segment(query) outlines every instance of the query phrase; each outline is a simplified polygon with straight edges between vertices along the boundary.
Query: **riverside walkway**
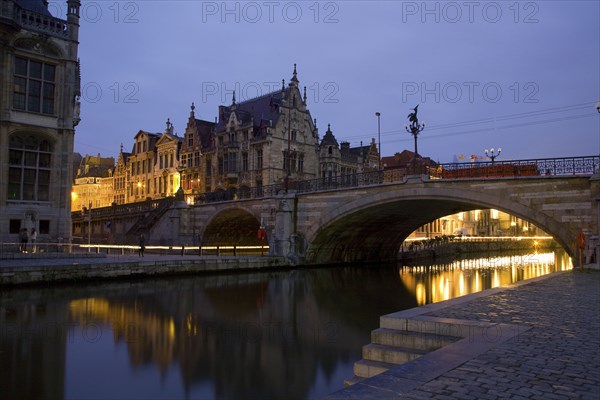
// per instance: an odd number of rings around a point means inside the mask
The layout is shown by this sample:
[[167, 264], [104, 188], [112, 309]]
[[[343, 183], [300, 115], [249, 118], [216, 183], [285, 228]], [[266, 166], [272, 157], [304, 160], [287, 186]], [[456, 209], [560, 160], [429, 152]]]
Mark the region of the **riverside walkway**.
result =
[[437, 326], [469, 327], [466, 338], [330, 395], [326, 399], [499, 399], [503, 398], [522, 399], [585, 399], [596, 400], [600, 398], [600, 272], [586, 268], [582, 273], [579, 269], [556, 273], [511, 285], [400, 312], [382, 318], [416, 322], [436, 321]]

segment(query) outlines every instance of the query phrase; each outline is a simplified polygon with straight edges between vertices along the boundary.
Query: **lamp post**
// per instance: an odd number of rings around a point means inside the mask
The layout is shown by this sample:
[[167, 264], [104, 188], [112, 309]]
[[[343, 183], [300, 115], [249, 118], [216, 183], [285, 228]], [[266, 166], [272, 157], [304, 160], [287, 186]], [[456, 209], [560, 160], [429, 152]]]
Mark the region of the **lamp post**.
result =
[[182, 161], [177, 167], [176, 169], [179, 175], [179, 187], [177, 191], [175, 196], [177, 201], [184, 201], [185, 199], [185, 193], [183, 187], [183, 174], [182, 174], [186, 169], [186, 162]]
[[416, 168], [416, 160], [418, 156], [417, 139], [419, 133], [425, 128], [425, 123], [420, 123], [417, 116], [418, 108], [419, 104], [412, 110], [414, 111], [407, 116], [411, 124], [405, 125], [406, 131], [411, 134], [414, 138], [414, 155], [413, 164]]
[[494, 163], [495, 159], [499, 156], [501, 152], [501, 148], [498, 148], [496, 154], [494, 148], [489, 149], [491, 150], [485, 149], [484, 151], [487, 157], [491, 159], [492, 166]]
[[377, 118], [378, 126], [378, 170], [381, 170], [381, 149], [380, 130], [380, 118], [381, 114], [380, 112], [376, 112], [375, 114]]
[[92, 209], [92, 201], [90, 200], [88, 206], [89, 204], [88, 211], [88, 253], [92, 252], [91, 251], [91, 246], [90, 248], [91, 242], [91, 229]]

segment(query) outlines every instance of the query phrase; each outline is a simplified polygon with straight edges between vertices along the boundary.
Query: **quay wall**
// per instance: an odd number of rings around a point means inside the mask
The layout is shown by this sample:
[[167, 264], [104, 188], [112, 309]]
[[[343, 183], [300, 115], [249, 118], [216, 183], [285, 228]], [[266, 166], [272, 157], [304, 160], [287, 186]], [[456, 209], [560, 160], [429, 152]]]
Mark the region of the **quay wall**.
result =
[[25, 285], [44, 285], [58, 283], [80, 283], [107, 280], [153, 278], [161, 276], [168, 276], [236, 272], [251, 272], [288, 267], [289, 263], [284, 257], [210, 257], [178, 258], [156, 257], [155, 259], [130, 257], [127, 261], [121, 258], [83, 258], [79, 259], [69, 258], [59, 261], [55, 259], [45, 263], [40, 259], [33, 263], [22, 260], [22, 265], [0, 266], [0, 287], [13, 287]]

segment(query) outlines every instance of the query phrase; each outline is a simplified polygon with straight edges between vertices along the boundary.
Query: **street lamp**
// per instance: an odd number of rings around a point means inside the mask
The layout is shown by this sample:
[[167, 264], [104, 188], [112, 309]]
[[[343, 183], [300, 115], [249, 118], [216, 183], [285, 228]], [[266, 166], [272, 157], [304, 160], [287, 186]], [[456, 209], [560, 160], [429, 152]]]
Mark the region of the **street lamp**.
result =
[[413, 110], [407, 117], [411, 123], [405, 126], [406, 131], [411, 134], [414, 138], [414, 162], [416, 165], [416, 160], [418, 156], [417, 143], [417, 137], [424, 128], [426, 123], [419, 123], [417, 115], [419, 104]]
[[489, 149], [491, 150], [486, 149], [484, 150], [487, 157], [491, 159], [492, 166], [494, 163], [495, 159], [499, 156], [501, 152], [501, 148], [499, 148], [497, 149], [497, 153], [495, 153], [495, 149], [493, 148]]
[[378, 170], [381, 170], [381, 149], [380, 130], [380, 118], [381, 114], [380, 112], [376, 112], [375, 115], [377, 116], [378, 126]]
[[179, 175], [179, 187], [177, 191], [175, 196], [177, 201], [181, 201], [185, 200], [185, 196], [183, 187], [183, 173], [186, 169], [186, 162], [182, 161], [177, 167], [176, 169]]
[[92, 209], [92, 201], [90, 200], [88, 206], [89, 204], [88, 211], [88, 253], [92, 252], [91, 251], [91, 246], [90, 248], [91, 242], [91, 229]]

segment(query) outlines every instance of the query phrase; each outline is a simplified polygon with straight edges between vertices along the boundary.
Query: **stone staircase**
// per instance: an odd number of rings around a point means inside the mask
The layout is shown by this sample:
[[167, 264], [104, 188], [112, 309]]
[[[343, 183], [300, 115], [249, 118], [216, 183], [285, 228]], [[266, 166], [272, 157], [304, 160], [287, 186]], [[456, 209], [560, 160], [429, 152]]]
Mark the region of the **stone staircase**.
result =
[[362, 360], [355, 362], [354, 367], [354, 377], [344, 381], [344, 386], [349, 386], [366, 379], [382, 373], [399, 365], [412, 361], [426, 354], [462, 339], [462, 335], [457, 336], [445, 334], [452, 330], [439, 330], [439, 325], [431, 326], [407, 319], [394, 318], [390, 315], [381, 317], [380, 322], [380, 328], [371, 331], [371, 343], [362, 347]]

